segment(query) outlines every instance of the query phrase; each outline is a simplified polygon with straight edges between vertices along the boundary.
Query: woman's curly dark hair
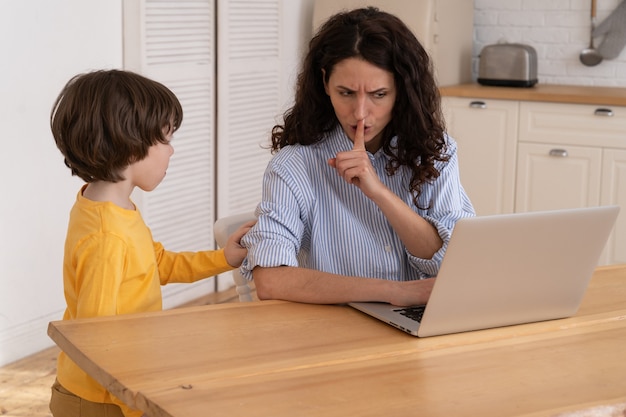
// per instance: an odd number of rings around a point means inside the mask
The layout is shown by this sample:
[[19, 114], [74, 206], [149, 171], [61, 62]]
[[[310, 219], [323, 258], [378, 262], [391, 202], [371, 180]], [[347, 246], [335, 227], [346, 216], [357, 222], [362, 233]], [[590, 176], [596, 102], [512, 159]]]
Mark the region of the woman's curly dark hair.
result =
[[[445, 124], [441, 110], [440, 95], [433, 73], [432, 63], [426, 51], [408, 27], [395, 16], [372, 7], [337, 13], [324, 23], [309, 43], [309, 50], [303, 62], [297, 81], [294, 106], [283, 114], [284, 125], [275, 125], [272, 130], [272, 153], [291, 144], [309, 145], [323, 140], [325, 134], [334, 129], [338, 123], [333, 107], [324, 87], [337, 63], [348, 58], [357, 57], [393, 74], [397, 93], [390, 122], [384, 130], [382, 149], [391, 159], [387, 167], [388, 174], [393, 175], [399, 166], [406, 165], [413, 171], [410, 186], [416, 204], [423, 183], [436, 179], [439, 175], [434, 162], [447, 160], [444, 132]], [[391, 140], [394, 136], [398, 136], [397, 149], [392, 149]]]

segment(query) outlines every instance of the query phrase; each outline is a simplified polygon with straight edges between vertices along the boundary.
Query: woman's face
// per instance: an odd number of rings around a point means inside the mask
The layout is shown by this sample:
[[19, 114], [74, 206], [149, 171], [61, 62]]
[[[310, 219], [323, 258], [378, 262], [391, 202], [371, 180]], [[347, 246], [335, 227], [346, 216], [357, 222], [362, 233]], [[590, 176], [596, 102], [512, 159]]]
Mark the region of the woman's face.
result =
[[392, 111], [396, 96], [395, 84], [393, 74], [359, 58], [348, 58], [339, 62], [335, 65], [325, 86], [326, 92], [329, 96], [339, 122], [350, 139], [354, 142], [357, 121], [364, 120], [365, 132], [365, 142], [367, 150], [373, 153], [379, 149], [382, 143], [382, 132], [392, 118]]

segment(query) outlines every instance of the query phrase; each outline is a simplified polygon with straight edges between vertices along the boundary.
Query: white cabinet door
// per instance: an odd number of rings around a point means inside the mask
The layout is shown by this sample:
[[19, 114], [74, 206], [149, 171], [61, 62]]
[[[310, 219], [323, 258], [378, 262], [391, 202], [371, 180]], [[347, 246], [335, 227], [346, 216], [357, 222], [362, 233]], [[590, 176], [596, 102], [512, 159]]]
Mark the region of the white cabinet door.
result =
[[[175, 152], [171, 159], [166, 178], [154, 191], [147, 193], [136, 191], [133, 196], [153, 234], [168, 250], [179, 251], [211, 249], [215, 247], [213, 236], [213, 223], [215, 219], [215, 93], [215, 7], [214, 0], [190, 0], [183, 3], [176, 0], [124, 0], [124, 68], [140, 73], [164, 84], [176, 94], [183, 108], [183, 122], [180, 129], [174, 134], [173, 144]], [[165, 309], [182, 304], [214, 289], [214, 281], [203, 280], [192, 284], [171, 284], [163, 287], [163, 301]]]
[[601, 196], [601, 204], [606, 205], [617, 205], [621, 207], [620, 213], [609, 241], [605, 250], [606, 256], [606, 263], [611, 264], [619, 264], [626, 263], [626, 150], [609, 149], [605, 149], [603, 157], [602, 189]]
[[[124, 0], [124, 68], [144, 75], [165, 84], [176, 94], [183, 108], [183, 122], [180, 129], [174, 134], [173, 145], [175, 149], [164, 181], [151, 193], [136, 192], [134, 197], [156, 240], [162, 242], [167, 249], [177, 251], [210, 249], [214, 247], [212, 228], [214, 219], [215, 145], [215, 79], [214, 75], [215, 57], [214, 37], [215, 25], [214, 0], [195, 0], [187, 2], [183, 8], [177, 0]], [[168, 286], [165, 293], [171, 293], [178, 286]]]
[[569, 208], [574, 208], [598, 205], [600, 200], [600, 190], [602, 155], [602, 148], [541, 144], [519, 143], [518, 148], [516, 198], [515, 211], [520, 212]]
[[269, 149], [271, 130], [281, 112], [281, 84], [287, 81], [281, 71], [282, 47], [281, 38], [282, 9], [280, 0], [217, 0], [217, 107], [217, 172], [216, 179], [217, 193], [216, 204], [218, 217], [254, 210], [261, 197], [263, 173], [271, 157]]
[[519, 103], [515, 101], [471, 99], [452, 97], [443, 97], [444, 113], [449, 134], [455, 139], [458, 145], [459, 164], [462, 183], [471, 200], [478, 215], [486, 215], [513, 212], [515, 179], [516, 147]]

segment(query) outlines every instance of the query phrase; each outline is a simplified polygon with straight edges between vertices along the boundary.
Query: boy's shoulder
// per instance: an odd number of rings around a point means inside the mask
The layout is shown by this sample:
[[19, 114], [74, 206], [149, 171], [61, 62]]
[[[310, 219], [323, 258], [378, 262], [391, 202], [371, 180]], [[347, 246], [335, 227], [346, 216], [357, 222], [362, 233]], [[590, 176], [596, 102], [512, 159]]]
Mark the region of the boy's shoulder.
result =
[[111, 202], [98, 202], [89, 200], [81, 196], [79, 196], [71, 210], [68, 228], [77, 230], [84, 234], [89, 233], [110, 233], [117, 234], [121, 236], [134, 233], [141, 229], [147, 228], [142, 218], [141, 213], [137, 210], [127, 210], [120, 207]]

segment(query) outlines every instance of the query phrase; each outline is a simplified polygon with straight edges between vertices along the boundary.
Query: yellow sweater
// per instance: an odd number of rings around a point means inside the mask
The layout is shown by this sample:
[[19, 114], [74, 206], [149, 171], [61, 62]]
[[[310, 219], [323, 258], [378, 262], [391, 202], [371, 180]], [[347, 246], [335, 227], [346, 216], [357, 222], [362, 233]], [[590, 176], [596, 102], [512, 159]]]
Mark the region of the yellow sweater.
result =
[[[153, 241], [151, 231], [145, 224], [139, 211], [127, 210], [108, 202], [95, 202], [82, 197], [82, 188], [71, 211], [65, 245], [63, 272], [64, 278], [64, 291], [67, 305], [63, 320], [154, 311], [162, 310], [161, 286], [171, 282], [188, 283], [234, 269], [227, 263], [223, 250], [192, 252], [167, 252], [160, 243]], [[65, 353], [61, 352], [58, 359], [57, 377], [62, 386], [76, 395], [92, 402], [111, 403], [119, 405], [127, 417], [142, 416], [141, 411], [131, 409], [107, 391], [73, 362]]]

